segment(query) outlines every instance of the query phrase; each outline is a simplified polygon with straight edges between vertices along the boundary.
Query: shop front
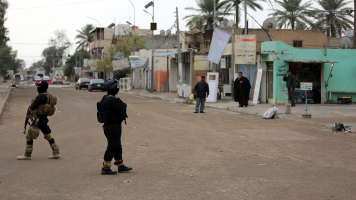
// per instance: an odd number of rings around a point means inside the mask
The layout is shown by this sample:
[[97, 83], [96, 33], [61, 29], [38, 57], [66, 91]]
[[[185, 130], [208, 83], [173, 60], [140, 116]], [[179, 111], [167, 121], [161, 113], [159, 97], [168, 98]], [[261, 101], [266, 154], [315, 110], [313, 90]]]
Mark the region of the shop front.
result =
[[[261, 49], [261, 67], [263, 70], [263, 75], [261, 87], [261, 102], [266, 102], [274, 104], [283, 104], [288, 102], [288, 91], [286, 87], [286, 83], [283, 78], [289, 69], [296, 78], [296, 84], [295, 95], [297, 103], [305, 103], [306, 100], [309, 104], [331, 103], [338, 102], [338, 98], [347, 96], [355, 101], [356, 97], [356, 82], [354, 78], [356, 75], [356, 64], [354, 61], [356, 54], [356, 50], [334, 49], [298, 49], [286, 44], [282, 42], [263, 42]], [[305, 91], [300, 89], [303, 82], [312, 83], [312, 90], [308, 91], [305, 99]]]

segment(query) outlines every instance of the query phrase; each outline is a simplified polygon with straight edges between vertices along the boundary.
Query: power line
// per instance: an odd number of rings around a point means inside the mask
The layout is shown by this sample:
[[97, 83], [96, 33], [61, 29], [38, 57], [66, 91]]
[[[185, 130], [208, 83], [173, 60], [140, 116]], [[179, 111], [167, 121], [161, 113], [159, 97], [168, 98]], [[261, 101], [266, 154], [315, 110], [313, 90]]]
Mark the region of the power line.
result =
[[43, 8], [54, 7], [65, 6], [69, 5], [82, 4], [96, 2], [105, 1], [107, 0], [91, 0], [93, 1], [77, 2], [73, 3], [61, 4], [54, 5], [42, 6], [31, 7], [15, 8], [11, 8], [7, 10], [17, 10], [32, 9]]

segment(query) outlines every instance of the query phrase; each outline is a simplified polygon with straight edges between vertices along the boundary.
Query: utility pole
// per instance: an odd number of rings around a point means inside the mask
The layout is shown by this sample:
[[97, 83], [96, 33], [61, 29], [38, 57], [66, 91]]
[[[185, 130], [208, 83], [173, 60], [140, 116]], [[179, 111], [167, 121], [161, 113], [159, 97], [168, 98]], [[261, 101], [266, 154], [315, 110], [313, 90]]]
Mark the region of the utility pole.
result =
[[182, 77], [183, 74], [182, 73], [183, 69], [182, 71], [182, 63], [181, 52], [180, 37], [179, 20], [178, 13], [178, 9], [176, 6], [176, 10], [177, 26], [177, 33], [178, 49], [178, 61], [179, 77], [179, 83], [180, 85], [184, 84], [181, 82], [183, 82]]
[[[214, 4], [213, 17], [213, 28], [212, 26], [214, 32], [215, 24], [215, 19], [216, 13], [215, 15], [216, 11], [216, 2], [217, 1], [213, 0]], [[213, 72], [216, 72], [216, 68], [217, 68], [215, 63], [213, 63]]]
[[245, 16], [245, 24], [244, 35], [248, 35], [248, 34], [247, 30], [248, 32], [247, 27], [247, 0], [244, 0], [244, 4]]
[[[151, 77], [151, 91], [149, 92], [153, 93], [154, 89], [154, 57], [155, 49], [155, 45], [154, 30], [152, 30], [152, 44], [153, 42], [152, 47], [152, 62]], [[153, 5], [152, 3], [153, 10], [153, 14], [152, 19], [154, 24], [154, 0], [153, 1]]]
[[[231, 93], [232, 101], [234, 101], [234, 83], [235, 79], [234, 81], [235, 71], [235, 28], [233, 28], [232, 31], [232, 47], [231, 52], [232, 50], [231, 55], [231, 66], [232, 70], [233, 74], [232, 72], [232, 77], [230, 77], [231, 87]], [[236, 26], [237, 28], [237, 23]]]
[[[167, 85], [166, 83], [167, 87], [167, 92], [169, 92], [169, 56], [167, 55]], [[169, 43], [167, 40], [166, 44], [167, 48], [167, 54], [169, 53]]]

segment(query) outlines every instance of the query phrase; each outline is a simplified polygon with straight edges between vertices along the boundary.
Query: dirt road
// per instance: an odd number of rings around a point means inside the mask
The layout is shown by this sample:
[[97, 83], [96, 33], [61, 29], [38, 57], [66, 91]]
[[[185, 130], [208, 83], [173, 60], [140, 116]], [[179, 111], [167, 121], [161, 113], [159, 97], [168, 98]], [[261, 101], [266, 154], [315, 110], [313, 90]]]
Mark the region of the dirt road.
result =
[[24, 115], [30, 101], [37, 93], [33, 86], [23, 89], [17, 89], [11, 94], [7, 110], [0, 119], [0, 199], [222, 199], [354, 199], [356, 195], [356, 152], [355, 148], [356, 137], [339, 133], [331, 133], [327, 126], [333, 122], [356, 121], [356, 118], [307, 120], [297, 119], [262, 120], [258, 117], [246, 116], [235, 113], [207, 109], [205, 114], [193, 114], [193, 105], [173, 104], [169, 102], [127, 95], [119, 95], [128, 105], [128, 124], [123, 126], [123, 154], [125, 164], [133, 167], [133, 172], [114, 176], [100, 176], [103, 154], [106, 147], [106, 140], [100, 124], [96, 120], [96, 102], [101, 100], [102, 92], [77, 91], [72, 88], [50, 88], [49, 92], [58, 97], [58, 112], [50, 120], [49, 124], [52, 130], [52, 134], [60, 148], [62, 160], [48, 160], [51, 150], [47, 141], [41, 135], [34, 143], [34, 152], [30, 161], [18, 161], [15, 157], [24, 153], [25, 138], [22, 134]]

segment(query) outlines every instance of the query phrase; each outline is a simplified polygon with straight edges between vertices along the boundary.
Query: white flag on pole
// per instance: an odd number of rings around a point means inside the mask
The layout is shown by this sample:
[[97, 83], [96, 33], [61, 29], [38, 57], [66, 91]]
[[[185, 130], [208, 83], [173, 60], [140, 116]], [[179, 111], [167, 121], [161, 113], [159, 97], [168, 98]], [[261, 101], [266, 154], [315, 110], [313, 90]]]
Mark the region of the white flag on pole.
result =
[[210, 48], [208, 57], [208, 61], [210, 61], [216, 64], [218, 64], [229, 40], [230, 40], [231, 34], [222, 30], [215, 28], [214, 29], [213, 36]]

